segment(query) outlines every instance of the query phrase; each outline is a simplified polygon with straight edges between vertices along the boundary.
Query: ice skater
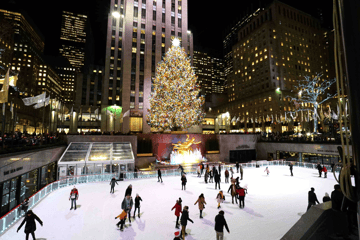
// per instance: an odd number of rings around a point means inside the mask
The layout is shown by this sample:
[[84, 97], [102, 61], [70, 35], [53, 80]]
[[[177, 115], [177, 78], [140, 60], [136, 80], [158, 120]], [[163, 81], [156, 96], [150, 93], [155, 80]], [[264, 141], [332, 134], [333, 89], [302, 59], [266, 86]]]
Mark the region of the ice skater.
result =
[[114, 188], [116, 183], [118, 186], [118, 184], [115, 178], [116, 177], [113, 177], [110, 183], [111, 187], [110, 193], [114, 193]]
[[183, 174], [181, 178], [182, 186], [182, 190], [186, 190], [186, 184], [187, 180], [185, 174]]
[[217, 189], [217, 184], [219, 187], [219, 189], [221, 189], [220, 186], [220, 175], [219, 174], [215, 174], [214, 178], [215, 180], [215, 189]]
[[182, 212], [181, 219], [180, 219], [182, 227], [182, 235], [184, 240], [186, 235], [187, 235], [186, 230], [187, 221], [189, 220], [190, 222], [194, 223], [189, 217], [189, 213], [188, 211], [189, 207], [187, 206], [185, 206]]
[[319, 162], [317, 165], [317, 168], [319, 173], [319, 177], [323, 176], [322, 175], [322, 168]]
[[26, 235], [26, 240], [28, 240], [30, 234], [32, 235], [33, 239], [33, 240], [37, 239], [35, 237], [36, 225], [35, 220], [36, 220], [41, 224], [39, 225], [43, 226], [43, 223], [39, 217], [30, 210], [28, 211], [27, 211], [25, 216], [24, 219], [20, 225], [17, 230], [17, 233], [21, 228], [25, 223], [25, 225], [25, 227], [24, 231]]
[[225, 173], [225, 183], [229, 183], [229, 172], [226, 168]]
[[138, 216], [140, 219], [140, 201], [142, 201], [142, 198], [138, 195], [140, 194], [136, 194], [135, 200], [135, 204], [134, 217], [135, 219], [135, 215], [137, 214], [135, 214], [137, 209], [138, 209]]
[[225, 219], [224, 216], [224, 211], [220, 210], [219, 213], [215, 218], [215, 223], [216, 239], [219, 240], [223, 240], [223, 231], [224, 225], [226, 229], [229, 234], [230, 232]]
[[221, 178], [221, 164], [219, 164], [218, 169], [218, 173], [220, 176]]
[[123, 227], [125, 223], [127, 217], [127, 213], [124, 209], [121, 214], [120, 214], [116, 217], [115, 218], [115, 219], [119, 218], [120, 220], [116, 225], [118, 228], [120, 225], [120, 231], [123, 231], [124, 230]]
[[210, 176], [209, 181], [209, 183], [213, 183], [213, 176], [214, 178], [213, 174], [213, 170], [212, 169], [209, 173], [209, 178]]
[[208, 177], [209, 175], [207, 170], [205, 170], [204, 179], [204, 180], [207, 185], [208, 181]]
[[163, 182], [161, 174], [161, 170], [159, 168], [158, 171], [158, 181], [159, 183], [161, 179], [161, 184]]
[[176, 203], [171, 210], [171, 212], [174, 208], [175, 210], [175, 216], [177, 217], [176, 222], [175, 228], [178, 228], [179, 230], [179, 221], [180, 213], [182, 213], [182, 209], [181, 211], [182, 208], [181, 203], [182, 201], [180, 197], [179, 200], [176, 201]]
[[319, 202], [316, 195], [314, 191], [315, 191], [315, 190], [312, 186], [311, 191], [308, 192], [308, 203], [307, 212], [311, 207], [312, 205], [316, 205], [316, 201], [319, 205]]
[[133, 200], [131, 196], [129, 195], [127, 195], [123, 200], [121, 206], [121, 207], [128, 215], [129, 220], [130, 224], [131, 227], [131, 211], [133, 204]]
[[324, 178], [327, 178], [327, 168], [324, 166], [323, 165], [322, 172], [324, 172]]
[[247, 192], [247, 188], [243, 187], [245, 188], [243, 188], [239, 186], [238, 185], [237, 192], [239, 199], [239, 206], [240, 208], [244, 208], [245, 204], [244, 203], [245, 196]]
[[[29, 205], [29, 199], [27, 198], [25, 198], [23, 202], [21, 204], [21, 208], [20, 209], [26, 213], [28, 209]], [[19, 211], [19, 216], [21, 213], [21, 211]]]
[[270, 172], [267, 166], [266, 169], [263, 171], [267, 173], [268, 176]]
[[197, 172], [198, 176], [196, 177], [201, 177], [200, 172], [200, 165], [197, 169]]
[[184, 171], [184, 168], [180, 165], [179, 164], [179, 168], [181, 171], [181, 175], [186, 174]]
[[293, 175], [293, 164], [291, 163], [290, 162], [289, 167], [291, 175], [292, 177]]
[[232, 167], [230, 167], [231, 178], [233, 178], [233, 176], [234, 172]]
[[75, 186], [74, 187], [71, 191], [70, 193], [69, 202], [71, 199], [71, 206], [70, 210], [72, 210], [74, 208], [75, 211], [77, 209], [76, 204], [76, 200], [78, 200], [79, 194], [79, 193]]
[[199, 196], [199, 197], [197, 201], [196, 201], [194, 205], [196, 205], [198, 202], [198, 206], [200, 211], [200, 218], [203, 218], [202, 213], [202, 212], [205, 207], [205, 203], [206, 205], [205, 199], [203, 193]]
[[232, 204], [234, 204], [234, 199], [235, 197], [235, 201], [237, 205], [237, 193], [235, 183], [235, 181], [232, 181], [232, 183], [229, 188], [228, 190], [228, 194], [230, 190], [231, 192], [232, 200]]
[[201, 169], [200, 178], [203, 173], [204, 168], [204, 164], [202, 162], [201, 164], [200, 168], [201, 166]]
[[132, 185], [130, 184], [127, 188], [125, 192], [124, 198], [125, 197], [128, 195], [131, 196], [132, 194]]
[[237, 162], [236, 165], [237, 173], [239, 173], [239, 162]]
[[243, 180], [243, 169], [241, 164], [240, 167], [240, 171], [241, 179], [239, 180]]
[[219, 205], [224, 202], [225, 198], [224, 194], [223, 196], [223, 191], [221, 190], [217, 195], [216, 200], [217, 198], [218, 206], [218, 210], [221, 206]]

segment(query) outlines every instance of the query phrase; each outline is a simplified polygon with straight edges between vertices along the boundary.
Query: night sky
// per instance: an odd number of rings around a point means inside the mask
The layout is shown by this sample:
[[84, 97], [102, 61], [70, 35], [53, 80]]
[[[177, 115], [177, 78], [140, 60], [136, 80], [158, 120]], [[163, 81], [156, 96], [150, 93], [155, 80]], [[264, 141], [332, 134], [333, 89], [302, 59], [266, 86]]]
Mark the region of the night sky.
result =
[[[30, 1], [28, 0], [10, 0], [24, 9], [45, 37], [45, 55], [58, 55], [61, 21], [61, 13], [63, 10], [87, 14], [90, 19], [96, 47], [95, 60], [95, 64], [104, 64], [106, 39], [107, 19], [109, 9], [110, 1], [106, 0], [63, 0], [59, 1], [39, 0]], [[222, 53], [222, 41], [226, 31], [247, 13], [251, 13], [260, 6], [265, 7], [273, 1], [271, 0], [252, 1], [246, 0], [218, 1], [212, 0], [205, 1], [193, 0], [188, 0], [189, 28], [192, 32], [194, 36], [194, 46], [212, 50], [220, 54]], [[322, 10], [324, 21], [324, 27], [332, 27], [332, 1], [324, 1], [327, 3], [322, 5], [321, 1], [313, 1], [305, 0], [301, 1], [283, 0], [283, 2], [312, 15], [318, 17], [319, 8]], [[5, 8], [4, 3], [9, 0], [2, 0], [0, 3], [0, 8]]]

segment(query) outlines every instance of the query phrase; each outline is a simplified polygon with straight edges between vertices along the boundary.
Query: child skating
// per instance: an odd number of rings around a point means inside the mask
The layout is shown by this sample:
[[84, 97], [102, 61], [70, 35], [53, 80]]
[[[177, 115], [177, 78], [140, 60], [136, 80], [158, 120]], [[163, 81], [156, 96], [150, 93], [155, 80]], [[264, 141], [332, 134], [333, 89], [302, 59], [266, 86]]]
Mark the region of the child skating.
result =
[[223, 191], [221, 190], [218, 194], [216, 200], [217, 198], [218, 206], [218, 210], [221, 206], [219, 205], [224, 202], [225, 198], [224, 194], [223, 196]]
[[115, 219], [119, 218], [120, 220], [116, 225], [118, 228], [120, 225], [120, 231], [123, 231], [123, 227], [125, 223], [127, 215], [127, 213], [124, 209], [121, 214], [120, 214], [116, 217], [115, 218]]
[[263, 171], [267, 173], [268, 176], [270, 172], [267, 166], [266, 169]]

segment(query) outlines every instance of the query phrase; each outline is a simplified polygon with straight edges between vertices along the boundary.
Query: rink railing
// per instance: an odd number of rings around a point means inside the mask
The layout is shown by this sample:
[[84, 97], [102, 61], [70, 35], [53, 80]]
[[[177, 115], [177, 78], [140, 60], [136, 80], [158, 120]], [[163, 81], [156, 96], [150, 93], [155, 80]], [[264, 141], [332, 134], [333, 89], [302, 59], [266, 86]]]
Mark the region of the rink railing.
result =
[[[29, 199], [29, 205], [28, 210], [30, 210], [50, 193], [61, 188], [74, 185], [97, 182], [109, 181], [113, 178], [119, 176], [119, 172], [114, 174], [107, 174], [89, 175], [68, 177], [49, 184], [33, 195]], [[25, 212], [21, 210], [21, 205], [18, 206], [0, 219], [0, 234], [2, 234], [20, 219], [24, 216]], [[119, 180], [126, 180], [150, 178], [157, 178], [158, 175], [156, 170], [151, 171], [137, 172], [126, 172], [122, 174], [123, 178]], [[280, 160], [274, 161], [259, 161], [247, 163], [242, 163], [243, 168], [271, 166], [287, 166], [291, 162]], [[162, 176], [179, 176], [181, 173], [180, 169], [170, 169], [166, 170], [161, 170]], [[292, 162], [294, 166], [307, 168], [316, 169], [317, 164], [300, 162]], [[185, 168], [183, 172], [190, 174], [197, 174], [198, 167]], [[222, 165], [222, 170], [233, 168], [234, 172], [236, 172], [235, 164], [228, 164], [226, 165]], [[217, 168], [219, 164], [215, 163], [209, 163], [211, 169], [214, 164]], [[325, 165], [330, 173], [331, 165]], [[334, 171], [339, 171], [339, 167]]]

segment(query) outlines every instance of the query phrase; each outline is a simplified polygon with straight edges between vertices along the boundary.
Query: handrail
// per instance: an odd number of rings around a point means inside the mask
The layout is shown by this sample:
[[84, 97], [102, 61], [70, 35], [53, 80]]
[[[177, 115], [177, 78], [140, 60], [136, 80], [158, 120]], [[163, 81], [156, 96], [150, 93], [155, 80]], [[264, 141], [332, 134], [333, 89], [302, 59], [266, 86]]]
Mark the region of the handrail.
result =
[[[93, 182], [110, 181], [114, 177], [120, 173], [113, 173], [111, 174], [106, 174], [84, 175], [68, 177], [53, 182], [45, 186], [29, 198], [29, 205], [28, 209], [32, 208], [49, 194], [54, 191], [60, 188], [66, 187], [70, 185], [88, 183]], [[20, 203], [19, 205], [2, 217], [0, 219], [0, 234], [2, 234], [19, 220], [25, 213], [18, 208], [22, 205]], [[255, 161], [247, 163], [243, 163], [239, 164], [245, 167], [268, 166], [270, 165], [287, 166], [291, 161], [278, 160], [270, 161], [263, 160], [265, 161]], [[126, 174], [123, 180], [127, 180], [139, 178], [144, 178], [157, 177], [157, 170], [152, 170], [150, 171], [128, 172], [122, 172]], [[180, 175], [181, 171], [177, 168], [173, 169], [167, 170], [162, 170], [162, 176], [173, 176]], [[301, 162], [292, 162], [294, 166], [310, 168], [314, 168], [315, 170], [317, 164]], [[197, 173], [197, 167], [193, 167], [189, 169], [184, 169], [185, 172], [195, 174]], [[227, 164], [222, 166], [223, 170], [228, 169], [229, 171], [230, 167], [234, 168], [235, 164]], [[212, 165], [219, 165], [219, 163], [215, 163]], [[323, 166], [332, 167], [329, 165], [325, 165]], [[337, 172], [340, 168], [336, 168]]]

